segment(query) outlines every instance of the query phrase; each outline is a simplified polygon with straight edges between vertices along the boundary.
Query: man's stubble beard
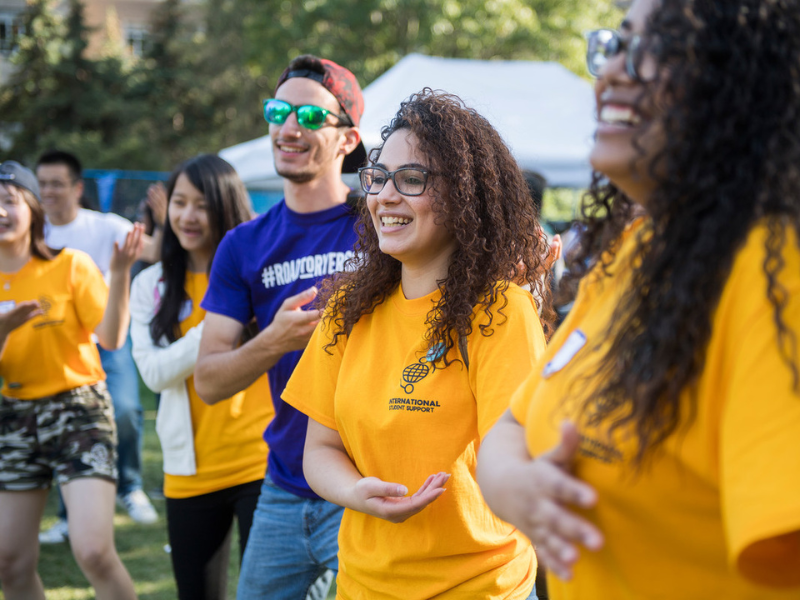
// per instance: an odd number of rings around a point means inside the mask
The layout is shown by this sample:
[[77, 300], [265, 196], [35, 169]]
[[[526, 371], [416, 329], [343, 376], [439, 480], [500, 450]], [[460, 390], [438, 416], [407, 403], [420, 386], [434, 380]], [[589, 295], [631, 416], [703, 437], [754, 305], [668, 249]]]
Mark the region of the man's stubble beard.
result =
[[315, 174], [305, 171], [283, 171], [276, 167], [276, 171], [278, 175], [294, 183], [299, 184], [310, 182], [315, 178]]

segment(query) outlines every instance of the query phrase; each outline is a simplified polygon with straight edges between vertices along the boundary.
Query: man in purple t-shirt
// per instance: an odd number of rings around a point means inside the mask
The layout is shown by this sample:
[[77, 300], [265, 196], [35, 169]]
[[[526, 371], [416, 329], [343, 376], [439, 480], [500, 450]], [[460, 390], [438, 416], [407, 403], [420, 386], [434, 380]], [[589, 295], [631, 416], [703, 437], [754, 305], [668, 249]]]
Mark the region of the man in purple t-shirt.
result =
[[[319, 319], [319, 310], [310, 310], [320, 280], [344, 267], [356, 240], [356, 213], [346, 203], [350, 191], [341, 178], [341, 172], [355, 172], [367, 157], [357, 128], [363, 111], [363, 96], [353, 73], [328, 60], [306, 55], [293, 60], [278, 80], [274, 99], [264, 101], [264, 115], [268, 122], [277, 172], [284, 178], [285, 199], [263, 215], [230, 231], [221, 242], [213, 261], [208, 290], [202, 304], [207, 312], [194, 378], [197, 393], [210, 405], [245, 389], [267, 370], [276, 413], [264, 436], [269, 446], [268, 466], [243, 558], [237, 599], [263, 598], [296, 600], [304, 597], [315, 579], [327, 569], [337, 571], [338, 529], [343, 509], [316, 496], [304, 479], [302, 463], [307, 417], [280, 399], [284, 388]], [[239, 345], [243, 330], [254, 316], [260, 332], [246, 343]]]

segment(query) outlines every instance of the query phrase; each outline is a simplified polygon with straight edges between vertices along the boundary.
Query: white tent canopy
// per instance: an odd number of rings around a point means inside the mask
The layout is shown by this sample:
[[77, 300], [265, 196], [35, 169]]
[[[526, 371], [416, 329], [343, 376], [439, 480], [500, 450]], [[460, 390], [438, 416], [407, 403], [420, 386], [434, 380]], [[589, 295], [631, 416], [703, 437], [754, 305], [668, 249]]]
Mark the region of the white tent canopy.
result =
[[[588, 155], [595, 127], [594, 112], [594, 96], [591, 85], [557, 63], [522, 61], [485, 61], [441, 58], [410, 54], [364, 89], [365, 109], [360, 128], [367, 151], [380, 144], [380, 129], [389, 123], [402, 101], [425, 87], [446, 91], [460, 96], [466, 104], [485, 116], [500, 132], [523, 169], [537, 172], [544, 176], [550, 186], [580, 188], [588, 186], [590, 178]], [[269, 135], [221, 150], [220, 155], [235, 167], [247, 186], [252, 189], [282, 189], [282, 181], [274, 169]]]

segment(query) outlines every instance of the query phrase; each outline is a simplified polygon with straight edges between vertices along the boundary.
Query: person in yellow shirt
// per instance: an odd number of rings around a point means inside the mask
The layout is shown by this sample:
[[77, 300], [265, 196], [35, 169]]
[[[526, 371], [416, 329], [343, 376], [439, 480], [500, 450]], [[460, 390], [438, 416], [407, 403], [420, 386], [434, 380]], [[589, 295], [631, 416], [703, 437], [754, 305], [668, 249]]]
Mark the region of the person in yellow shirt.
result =
[[206, 311], [199, 306], [208, 285], [208, 274], [217, 246], [226, 232], [251, 218], [251, 209], [245, 186], [232, 166], [215, 155], [200, 155], [178, 166], [168, 184], [168, 209], [162, 245], [162, 261], [143, 271], [134, 279], [131, 297], [133, 357], [147, 386], [161, 394], [156, 425], [164, 456], [164, 489], [172, 564], [180, 599], [226, 599], [230, 534], [234, 516], [238, 524], [240, 559], [246, 545], [267, 462], [267, 446], [261, 436], [274, 412], [266, 375], [225, 402], [207, 406], [196, 393], [193, 376]]
[[114, 245], [108, 286], [89, 256], [74, 250], [52, 251], [44, 242], [44, 214], [39, 201], [39, 187], [34, 173], [13, 160], [0, 164], [0, 377], [3, 381], [0, 399], [0, 584], [6, 599], [45, 598], [42, 582], [37, 574], [39, 525], [53, 476], [57, 477], [69, 510], [68, 523], [73, 554], [100, 599], [129, 600], [137, 597], [130, 577], [116, 552], [113, 536], [113, 520], [116, 491], [116, 434], [112, 407], [93, 334], [105, 349], [119, 349], [127, 337], [129, 272], [142, 248], [142, 227], [136, 225], [121, 247]]
[[499, 517], [517, 525], [533, 542], [540, 560], [548, 567], [548, 588], [552, 599], [681, 599], [771, 600], [800, 597], [800, 370], [797, 347], [800, 324], [800, 82], [800, 15], [796, 3], [764, 0], [635, 0], [619, 30], [599, 30], [589, 35], [588, 64], [596, 79], [598, 125], [591, 161], [596, 173], [586, 208], [587, 229], [573, 263], [587, 266], [573, 309], [551, 341], [543, 359], [513, 396], [510, 408], [486, 438], [480, 452], [478, 474], [484, 497]]
[[403, 103], [391, 124], [382, 131], [383, 143], [359, 174], [365, 195], [353, 268], [323, 283], [321, 298], [326, 311], [283, 394], [284, 400], [309, 416], [303, 467], [308, 482], [318, 495], [345, 508], [339, 534], [338, 599], [386, 598], [410, 600], [437, 598], [535, 599], [536, 558], [528, 541], [511, 526], [494, 517], [482, 499], [475, 478], [476, 455], [484, 435], [508, 406], [508, 398], [545, 349], [545, 336], [534, 297], [511, 280], [529, 285], [544, 299], [541, 275], [547, 250], [523, 176], [500, 136], [483, 117], [451, 95], [426, 89]]

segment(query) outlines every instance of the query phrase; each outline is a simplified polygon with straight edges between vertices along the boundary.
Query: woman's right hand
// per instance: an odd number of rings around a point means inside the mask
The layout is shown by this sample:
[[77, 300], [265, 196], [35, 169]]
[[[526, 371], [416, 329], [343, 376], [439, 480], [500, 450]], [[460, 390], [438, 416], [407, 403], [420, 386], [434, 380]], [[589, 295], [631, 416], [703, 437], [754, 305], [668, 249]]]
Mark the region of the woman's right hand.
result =
[[33, 300], [18, 303], [14, 308], [7, 312], [0, 314], [0, 335], [6, 336], [13, 331], [31, 319], [44, 314], [38, 301]]
[[590, 550], [599, 550], [603, 544], [603, 535], [592, 523], [574, 513], [567, 505], [588, 509], [597, 503], [597, 494], [594, 489], [571, 474], [574, 459], [579, 448], [580, 438], [575, 425], [565, 421], [561, 426], [561, 439], [554, 448], [521, 466], [510, 482], [514, 492], [509, 502], [513, 516], [508, 520], [518, 527], [532, 542], [536, 550], [537, 557], [546, 568], [563, 580], [569, 580], [572, 575], [572, 567], [579, 557], [577, 544], [581, 544]]
[[440, 472], [428, 477], [419, 489], [411, 496], [407, 496], [409, 490], [401, 484], [385, 482], [375, 477], [364, 477], [355, 484], [354, 495], [357, 503], [361, 505], [360, 511], [386, 520], [395, 523], [402, 523], [410, 517], [418, 513], [434, 501], [446, 491], [443, 486], [451, 476], [446, 473]]
[[597, 550], [603, 546], [603, 535], [593, 524], [576, 514], [572, 507], [588, 509], [597, 503], [597, 493], [593, 488], [573, 475], [573, 465], [581, 439], [575, 425], [569, 422], [562, 423], [558, 445], [532, 460], [527, 448], [524, 428], [508, 409], [483, 439], [478, 458], [477, 477], [486, 502], [499, 518], [514, 525], [531, 540], [541, 563], [560, 579], [569, 580], [572, 575], [572, 567], [579, 558], [577, 543], [590, 550]]

